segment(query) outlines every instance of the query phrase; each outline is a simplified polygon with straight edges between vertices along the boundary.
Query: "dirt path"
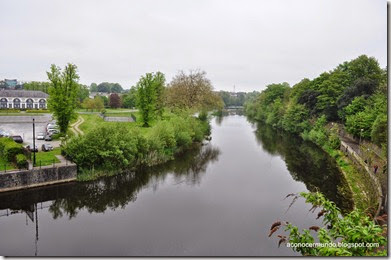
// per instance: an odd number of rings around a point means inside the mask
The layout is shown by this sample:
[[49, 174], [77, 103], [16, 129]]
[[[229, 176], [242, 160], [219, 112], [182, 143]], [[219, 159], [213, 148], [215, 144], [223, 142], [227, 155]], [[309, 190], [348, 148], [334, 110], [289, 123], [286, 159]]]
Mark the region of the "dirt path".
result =
[[84, 122], [84, 118], [81, 116], [79, 116], [78, 120], [73, 124], [71, 125], [71, 129], [77, 137], [79, 135], [84, 135], [84, 132], [81, 130], [80, 130], [79, 126]]

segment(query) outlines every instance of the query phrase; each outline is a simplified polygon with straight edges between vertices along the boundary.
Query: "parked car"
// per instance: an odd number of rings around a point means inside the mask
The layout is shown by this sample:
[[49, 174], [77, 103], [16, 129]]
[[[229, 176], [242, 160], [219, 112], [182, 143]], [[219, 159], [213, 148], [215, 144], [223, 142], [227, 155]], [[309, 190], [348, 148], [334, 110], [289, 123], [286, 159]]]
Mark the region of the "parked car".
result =
[[46, 152], [49, 151], [53, 150], [53, 148], [51, 144], [43, 144], [42, 147], [42, 151]]
[[52, 141], [52, 139], [51, 134], [46, 134], [44, 138], [45, 141]]
[[44, 140], [45, 136], [45, 134], [43, 133], [38, 133], [36, 139], [39, 140]]
[[57, 129], [49, 129], [48, 131], [47, 129], [47, 134], [51, 134], [50, 135], [54, 134], [58, 134], [59, 132], [59, 130]]
[[25, 148], [32, 152], [38, 152], [38, 148], [36, 144], [34, 148], [36, 149], [33, 149], [33, 145], [29, 145], [31, 144], [27, 145], [26, 144]]
[[17, 143], [23, 143], [23, 141], [22, 137], [18, 135], [11, 136], [11, 138]]

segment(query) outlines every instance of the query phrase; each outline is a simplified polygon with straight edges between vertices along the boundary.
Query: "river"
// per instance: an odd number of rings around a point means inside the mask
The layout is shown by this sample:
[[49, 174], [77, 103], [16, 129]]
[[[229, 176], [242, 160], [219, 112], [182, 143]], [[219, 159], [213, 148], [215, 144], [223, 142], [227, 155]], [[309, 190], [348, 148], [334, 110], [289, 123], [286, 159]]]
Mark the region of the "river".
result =
[[286, 220], [302, 228], [321, 224], [314, 214], [309, 212], [310, 206], [300, 198], [289, 208], [292, 198], [284, 199], [287, 194], [311, 190], [322, 191], [341, 208], [348, 209], [352, 205], [348, 195], [343, 193], [344, 180], [339, 173], [332, 159], [314, 145], [303, 142], [300, 138], [260, 125], [253, 124], [242, 115], [231, 115], [212, 119], [212, 140], [208, 144], [185, 153], [173, 161], [162, 166], [85, 183], [73, 183], [4, 194], [0, 194], [0, 254], [7, 256], [70, 256], [74, 255], [87, 256], [285, 256], [299, 255], [283, 244], [279, 249], [276, 235], [268, 237], [271, 224], [277, 220]]

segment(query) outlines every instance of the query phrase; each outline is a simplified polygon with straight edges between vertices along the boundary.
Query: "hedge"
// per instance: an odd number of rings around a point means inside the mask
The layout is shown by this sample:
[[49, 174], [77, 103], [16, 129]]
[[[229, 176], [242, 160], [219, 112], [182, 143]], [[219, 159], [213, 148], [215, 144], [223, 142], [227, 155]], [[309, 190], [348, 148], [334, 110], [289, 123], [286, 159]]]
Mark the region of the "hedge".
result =
[[17, 154], [16, 157], [16, 163], [18, 168], [20, 169], [24, 168], [28, 168], [28, 164], [26, 156], [23, 154]]
[[1, 139], [0, 137], [0, 155], [2, 155], [8, 162], [12, 162], [16, 160], [16, 155], [19, 154], [23, 154], [23, 147], [21, 144], [17, 144], [13, 139], [9, 138], [2, 137]]

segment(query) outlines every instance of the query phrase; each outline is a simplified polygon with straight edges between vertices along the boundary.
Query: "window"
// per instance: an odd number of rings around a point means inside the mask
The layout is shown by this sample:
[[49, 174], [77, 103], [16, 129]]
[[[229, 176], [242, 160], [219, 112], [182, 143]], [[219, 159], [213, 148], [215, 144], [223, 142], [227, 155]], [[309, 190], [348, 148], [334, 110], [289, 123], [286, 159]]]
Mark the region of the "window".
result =
[[8, 102], [6, 98], [1, 98], [0, 101], [0, 108], [5, 109], [3, 108], [7, 108], [7, 102]]
[[33, 109], [33, 103], [34, 103], [32, 99], [30, 98], [26, 100], [27, 109]]
[[46, 101], [44, 99], [40, 99], [39, 102], [39, 108], [41, 109], [45, 109], [46, 107]]
[[16, 98], [13, 100], [14, 106], [14, 108], [19, 109], [20, 107], [20, 99]]

